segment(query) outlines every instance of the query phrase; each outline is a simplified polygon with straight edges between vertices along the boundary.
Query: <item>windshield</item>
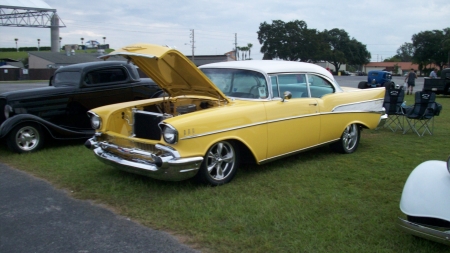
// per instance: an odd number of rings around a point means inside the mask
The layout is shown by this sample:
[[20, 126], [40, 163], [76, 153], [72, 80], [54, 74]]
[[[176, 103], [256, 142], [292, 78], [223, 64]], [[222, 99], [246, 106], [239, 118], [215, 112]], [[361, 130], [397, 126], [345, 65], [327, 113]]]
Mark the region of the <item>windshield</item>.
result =
[[267, 89], [267, 83], [264, 75], [258, 72], [248, 70], [217, 68], [205, 68], [201, 69], [205, 74], [226, 96], [239, 98], [256, 99], [266, 99], [269, 95]]
[[75, 86], [79, 83], [81, 76], [80, 72], [59, 72], [57, 73], [56, 73], [53, 79], [52, 85], [55, 86]]

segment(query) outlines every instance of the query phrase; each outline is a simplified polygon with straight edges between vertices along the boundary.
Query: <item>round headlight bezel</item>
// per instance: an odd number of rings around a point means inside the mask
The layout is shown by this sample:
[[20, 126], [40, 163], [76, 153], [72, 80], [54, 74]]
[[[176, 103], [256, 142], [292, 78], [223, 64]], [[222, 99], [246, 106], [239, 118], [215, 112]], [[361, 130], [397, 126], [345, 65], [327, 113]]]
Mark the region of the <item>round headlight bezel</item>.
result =
[[173, 127], [167, 124], [164, 124], [162, 127], [162, 135], [165, 142], [169, 144], [176, 144], [178, 141], [178, 131]]
[[9, 105], [5, 105], [4, 109], [4, 113], [5, 119], [8, 119], [11, 115], [11, 114], [13, 111], [12, 107]]
[[91, 127], [96, 130], [100, 129], [102, 125], [102, 120], [97, 114], [90, 112], [88, 112], [90, 117], [90, 119]]

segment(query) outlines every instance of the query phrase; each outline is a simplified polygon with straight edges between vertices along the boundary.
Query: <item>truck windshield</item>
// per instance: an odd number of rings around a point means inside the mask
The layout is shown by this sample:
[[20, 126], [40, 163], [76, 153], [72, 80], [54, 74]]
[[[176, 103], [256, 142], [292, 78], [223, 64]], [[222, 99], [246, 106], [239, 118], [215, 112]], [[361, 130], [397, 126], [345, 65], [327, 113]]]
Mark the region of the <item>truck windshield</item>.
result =
[[57, 73], [56, 73], [53, 79], [52, 85], [57, 87], [58, 86], [76, 86], [79, 82], [81, 77], [81, 73], [79, 72], [59, 72]]

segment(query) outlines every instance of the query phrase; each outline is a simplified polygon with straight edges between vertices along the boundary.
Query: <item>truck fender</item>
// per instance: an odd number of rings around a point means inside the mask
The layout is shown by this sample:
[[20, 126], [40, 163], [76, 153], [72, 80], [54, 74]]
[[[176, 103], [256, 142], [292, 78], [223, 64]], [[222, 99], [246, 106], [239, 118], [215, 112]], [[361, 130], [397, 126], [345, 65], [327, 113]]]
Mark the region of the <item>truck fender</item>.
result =
[[406, 181], [402, 194], [400, 204], [400, 208], [403, 213], [410, 216], [436, 218], [448, 221], [450, 221], [450, 198], [447, 196], [450, 191], [450, 174], [447, 170], [446, 162], [442, 161], [431, 160], [422, 163], [413, 170]]
[[34, 115], [28, 114], [19, 114], [5, 120], [0, 126], [0, 138], [7, 136], [10, 131], [16, 126], [21, 123], [27, 122], [31, 122], [36, 123], [43, 127], [46, 131], [46, 132], [50, 134], [52, 138], [57, 139], [73, 139], [88, 138], [95, 134], [95, 130], [90, 131], [82, 132], [66, 129], [54, 124]]

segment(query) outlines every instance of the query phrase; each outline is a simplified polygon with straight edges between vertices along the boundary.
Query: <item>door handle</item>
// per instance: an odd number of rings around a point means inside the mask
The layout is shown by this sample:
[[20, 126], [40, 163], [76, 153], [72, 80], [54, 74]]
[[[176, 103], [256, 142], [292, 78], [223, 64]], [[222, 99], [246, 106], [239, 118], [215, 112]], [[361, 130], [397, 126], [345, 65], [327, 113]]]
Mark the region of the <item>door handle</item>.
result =
[[308, 104], [311, 106], [317, 106], [317, 103], [310, 103], [312, 104]]

